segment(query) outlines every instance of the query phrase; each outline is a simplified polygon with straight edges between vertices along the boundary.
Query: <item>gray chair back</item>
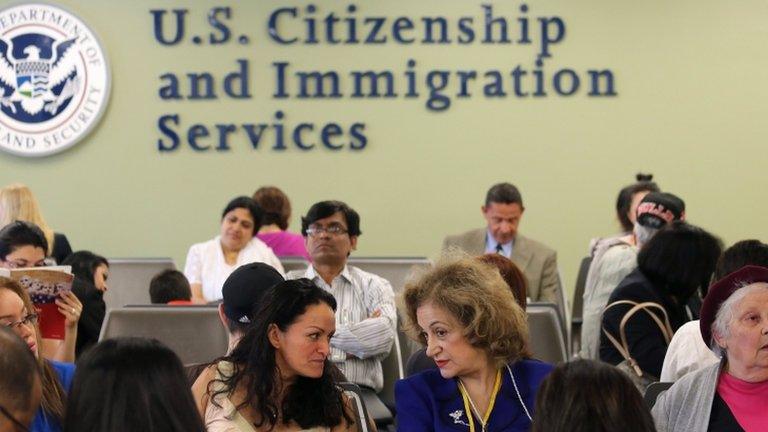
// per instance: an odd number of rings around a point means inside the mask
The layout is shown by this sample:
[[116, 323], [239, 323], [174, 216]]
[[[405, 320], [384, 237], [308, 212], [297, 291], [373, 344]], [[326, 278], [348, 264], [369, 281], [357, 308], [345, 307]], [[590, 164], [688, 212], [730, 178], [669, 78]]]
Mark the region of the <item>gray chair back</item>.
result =
[[[382, 390], [378, 392], [380, 398], [386, 405], [395, 406], [394, 388], [396, 381], [405, 377], [404, 370], [403, 356], [400, 341], [400, 332], [397, 330], [389, 355], [381, 361], [383, 372], [383, 386]], [[399, 329], [399, 321], [397, 326]]]
[[530, 347], [534, 357], [543, 361], [554, 364], [566, 361], [568, 357], [565, 340], [556, 305], [549, 303], [529, 303], [526, 308], [528, 319], [530, 338]]
[[580, 265], [574, 289], [572, 305], [571, 306], [571, 324], [570, 331], [571, 343], [570, 345], [572, 354], [580, 351], [581, 333], [581, 328], [583, 321], [583, 296], [585, 288], [588, 271], [592, 261], [592, 256], [587, 256], [582, 259]]
[[357, 431], [361, 432], [367, 432], [371, 429], [369, 427], [372, 423], [363, 398], [360, 388], [356, 384], [348, 382], [341, 382], [339, 385], [351, 402], [355, 416], [355, 420], [358, 425]]
[[656, 402], [659, 396], [670, 388], [675, 382], [654, 382], [649, 385], [646, 389], [644, 396], [644, 400], [649, 409], [652, 409]]
[[109, 290], [105, 293], [104, 298], [107, 308], [119, 308], [128, 304], [150, 304], [149, 284], [153, 276], [164, 270], [176, 268], [171, 258], [109, 258], [109, 275], [108, 282]]
[[219, 319], [217, 306], [175, 306], [151, 305], [149, 306], [137, 306], [108, 310], [100, 333], [99, 340], [117, 337], [134, 337], [155, 338], [165, 344], [177, 354], [185, 365], [209, 362], [226, 353], [228, 346], [228, 335]]
[[308, 262], [302, 257], [280, 257], [280, 261], [286, 273], [286, 274], [291, 271], [298, 270], [304, 270], [308, 267]]
[[431, 261], [424, 257], [351, 257], [348, 262], [351, 265], [359, 268], [364, 271], [375, 274], [389, 281], [395, 293], [402, 292], [405, 283], [414, 272], [420, 269], [431, 267]]

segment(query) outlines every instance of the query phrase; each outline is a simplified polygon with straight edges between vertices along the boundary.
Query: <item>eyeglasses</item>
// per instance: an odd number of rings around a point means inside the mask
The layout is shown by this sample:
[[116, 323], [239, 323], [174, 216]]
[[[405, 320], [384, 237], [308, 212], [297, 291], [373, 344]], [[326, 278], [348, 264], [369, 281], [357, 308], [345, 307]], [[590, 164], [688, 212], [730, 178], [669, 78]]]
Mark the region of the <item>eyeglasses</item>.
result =
[[7, 327], [12, 329], [16, 329], [22, 325], [22, 324], [27, 325], [33, 325], [37, 323], [39, 315], [35, 313], [30, 313], [32, 314], [28, 314], [18, 321], [12, 322], [5, 324], [1, 324]]
[[348, 233], [348, 231], [340, 225], [331, 225], [327, 227], [317, 226], [311, 226], [306, 229], [306, 234], [313, 237], [323, 233], [327, 233], [331, 235], [339, 235]]
[[12, 415], [6, 408], [1, 405], [0, 406], [0, 412], [4, 415], [13, 423], [24, 432], [29, 432], [30, 430], [28, 427], [23, 424]]

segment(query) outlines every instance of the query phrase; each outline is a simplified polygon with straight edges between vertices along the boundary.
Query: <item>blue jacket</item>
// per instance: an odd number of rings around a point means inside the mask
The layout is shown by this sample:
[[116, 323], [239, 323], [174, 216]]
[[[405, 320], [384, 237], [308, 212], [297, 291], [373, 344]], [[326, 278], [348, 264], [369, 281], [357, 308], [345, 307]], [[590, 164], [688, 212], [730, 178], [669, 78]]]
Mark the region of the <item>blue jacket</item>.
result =
[[[397, 382], [395, 389], [397, 411], [398, 430], [406, 432], [437, 431], [469, 431], [469, 420], [455, 379], [444, 379], [438, 370], [429, 370]], [[502, 384], [488, 423], [488, 432], [507, 431], [529, 431], [531, 424], [518, 399], [507, 369], [505, 367], [502, 371]], [[521, 360], [510, 366], [522, 398], [529, 412], [533, 415], [536, 392], [541, 382], [554, 366], [535, 360]], [[480, 430], [480, 423], [475, 419], [476, 432]]]
[[[45, 413], [42, 408], [39, 408], [34, 418], [30, 431], [33, 432], [58, 432], [62, 430], [62, 426], [56, 422]], [[69, 393], [71, 386], [75, 370], [75, 365], [70, 363], [62, 363], [54, 361], [49, 361], [49, 363], [58, 376], [60, 382], [65, 392]]]

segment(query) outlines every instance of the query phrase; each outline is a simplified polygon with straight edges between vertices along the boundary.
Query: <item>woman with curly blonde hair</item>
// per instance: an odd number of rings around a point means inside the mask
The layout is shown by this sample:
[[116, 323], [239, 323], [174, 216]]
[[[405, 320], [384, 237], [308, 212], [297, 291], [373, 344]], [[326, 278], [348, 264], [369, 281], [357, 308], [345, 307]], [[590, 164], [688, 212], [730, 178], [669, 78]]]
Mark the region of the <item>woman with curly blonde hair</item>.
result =
[[469, 427], [469, 431], [526, 431], [530, 429], [537, 387], [553, 367], [529, 358], [527, 317], [495, 267], [469, 257], [445, 258], [420, 278], [406, 285], [403, 300], [407, 316], [406, 329], [426, 347], [426, 354], [435, 361], [439, 370], [429, 370], [400, 381], [395, 386], [399, 429], [404, 430], [437, 431], [454, 430], [457, 424]]

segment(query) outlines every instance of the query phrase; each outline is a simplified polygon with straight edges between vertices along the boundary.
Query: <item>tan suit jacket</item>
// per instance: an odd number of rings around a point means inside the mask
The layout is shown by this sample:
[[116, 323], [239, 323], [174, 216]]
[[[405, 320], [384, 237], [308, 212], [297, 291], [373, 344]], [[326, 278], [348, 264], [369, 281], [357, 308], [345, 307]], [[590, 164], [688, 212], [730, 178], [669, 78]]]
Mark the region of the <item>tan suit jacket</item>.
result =
[[[553, 302], [557, 304], [558, 290], [561, 290], [557, 266], [556, 252], [552, 249], [541, 243], [518, 234], [515, 238], [511, 259], [523, 272], [526, 276], [528, 281], [527, 294], [531, 301]], [[487, 228], [481, 228], [456, 235], [448, 236], [444, 239], [442, 249], [458, 248], [472, 255], [481, 255], [485, 253]]]

